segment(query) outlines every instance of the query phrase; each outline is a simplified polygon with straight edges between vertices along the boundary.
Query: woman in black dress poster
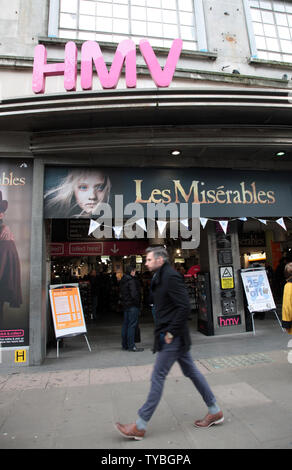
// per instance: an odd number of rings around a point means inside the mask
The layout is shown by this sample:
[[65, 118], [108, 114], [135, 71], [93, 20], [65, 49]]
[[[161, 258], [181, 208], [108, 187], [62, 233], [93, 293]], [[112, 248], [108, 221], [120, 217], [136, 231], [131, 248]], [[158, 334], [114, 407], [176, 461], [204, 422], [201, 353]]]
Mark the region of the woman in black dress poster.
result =
[[22, 303], [21, 280], [20, 267], [20, 263], [18, 254], [14, 239], [14, 235], [8, 226], [4, 222], [4, 214], [8, 207], [8, 201], [2, 199], [2, 191], [0, 191], [0, 329], [3, 329], [3, 314], [4, 302], [9, 303], [9, 306], [13, 308], [19, 308]]

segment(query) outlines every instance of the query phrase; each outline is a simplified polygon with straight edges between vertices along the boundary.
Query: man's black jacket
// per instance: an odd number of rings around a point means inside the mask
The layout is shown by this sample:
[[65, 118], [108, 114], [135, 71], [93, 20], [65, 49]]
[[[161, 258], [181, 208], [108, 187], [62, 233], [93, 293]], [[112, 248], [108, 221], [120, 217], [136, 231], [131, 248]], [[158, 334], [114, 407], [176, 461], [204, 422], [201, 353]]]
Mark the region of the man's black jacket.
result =
[[154, 352], [161, 349], [159, 338], [161, 333], [170, 332], [174, 337], [179, 336], [182, 341], [182, 348], [186, 351], [190, 350], [191, 340], [187, 322], [190, 311], [189, 297], [182, 276], [176, 271], [166, 262], [155, 274], [153, 279], [152, 286], [153, 299], [156, 311], [156, 322], [154, 348]]
[[122, 278], [120, 282], [120, 296], [122, 305], [124, 309], [134, 306], [139, 308], [141, 300], [141, 288], [139, 280], [137, 278], [127, 274], [125, 274]]

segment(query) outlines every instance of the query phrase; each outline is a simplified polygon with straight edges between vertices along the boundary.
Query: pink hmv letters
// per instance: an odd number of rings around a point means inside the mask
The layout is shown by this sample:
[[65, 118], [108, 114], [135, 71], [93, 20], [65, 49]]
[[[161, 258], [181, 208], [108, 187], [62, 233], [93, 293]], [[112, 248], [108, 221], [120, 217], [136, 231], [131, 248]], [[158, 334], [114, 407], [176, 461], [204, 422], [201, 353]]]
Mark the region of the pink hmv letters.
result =
[[[84, 90], [91, 90], [93, 77], [93, 64], [98, 75], [101, 85], [105, 89], [109, 89], [116, 88], [122, 71], [123, 66], [125, 63], [125, 76], [127, 88], [135, 88], [137, 80], [136, 63], [136, 44], [131, 40], [124, 40], [118, 46], [109, 72], [102, 53], [98, 43], [94, 41], [87, 41], [82, 45], [81, 52], [81, 88]], [[32, 88], [34, 93], [45, 93], [45, 87], [46, 77], [56, 75], [64, 75], [64, 87], [66, 91], [75, 91], [77, 82], [77, 60], [78, 52], [76, 44], [70, 40], [65, 47], [65, 57], [64, 62], [58, 63], [47, 63], [47, 51], [44, 45], [40, 45], [36, 46], [35, 51], [33, 73]], [[175, 39], [173, 42], [163, 69], [162, 69], [152, 48], [149, 42], [145, 39], [140, 41], [139, 47], [142, 55], [146, 63], [152, 78], [157, 87], [168, 87], [172, 80], [180, 55], [183, 43], [181, 39]]]

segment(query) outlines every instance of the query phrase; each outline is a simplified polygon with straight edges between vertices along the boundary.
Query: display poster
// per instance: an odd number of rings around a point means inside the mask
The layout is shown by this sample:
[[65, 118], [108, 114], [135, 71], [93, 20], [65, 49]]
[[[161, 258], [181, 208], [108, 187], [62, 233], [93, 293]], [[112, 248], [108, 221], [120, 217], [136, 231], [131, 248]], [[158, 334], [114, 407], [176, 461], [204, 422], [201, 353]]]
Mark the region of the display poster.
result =
[[258, 270], [244, 271], [242, 269], [241, 274], [242, 279], [247, 300], [248, 308], [250, 312], [261, 312], [276, 309], [276, 307], [271, 290], [266, 272], [263, 268]]
[[[133, 210], [137, 211], [137, 204], [139, 204], [139, 217], [147, 218], [146, 209], [149, 204], [160, 204], [164, 206], [172, 204], [177, 206], [183, 203], [189, 208], [194, 204], [200, 204], [200, 217], [260, 217], [291, 216], [292, 198], [292, 182], [288, 172], [275, 172], [247, 171], [222, 169], [182, 168], [103, 168], [61, 167], [46, 167], [44, 199], [45, 218], [56, 218], [65, 219], [85, 217], [90, 218], [99, 213], [101, 205], [105, 211], [105, 204], [110, 206], [112, 214], [122, 219], [132, 217], [130, 209], [125, 209], [127, 204], [136, 204]], [[117, 196], [122, 196], [122, 204], [121, 197], [117, 203]]]
[[21, 347], [29, 346], [29, 296], [30, 274], [30, 250], [31, 228], [32, 194], [32, 185], [33, 165], [32, 160], [21, 160], [0, 158], [0, 343], [2, 348], [13, 347]]
[[58, 338], [73, 334], [82, 334], [87, 332], [78, 284], [71, 284], [69, 285], [51, 285], [49, 290], [51, 307], [52, 314], [56, 338]]

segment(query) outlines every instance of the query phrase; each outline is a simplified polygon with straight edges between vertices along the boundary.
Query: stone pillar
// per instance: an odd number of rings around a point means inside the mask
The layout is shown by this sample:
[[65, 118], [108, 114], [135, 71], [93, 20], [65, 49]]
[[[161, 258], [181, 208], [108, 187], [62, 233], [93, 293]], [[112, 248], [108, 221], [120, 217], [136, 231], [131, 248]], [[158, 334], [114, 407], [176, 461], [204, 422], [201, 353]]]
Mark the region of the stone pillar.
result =
[[48, 303], [48, 288], [46, 280], [46, 266], [45, 233], [43, 213], [43, 196], [44, 174], [44, 163], [40, 160], [34, 160], [33, 187], [32, 210], [31, 245], [30, 283], [30, 330], [29, 335], [30, 339], [29, 356], [29, 361], [30, 365], [38, 365], [42, 363], [46, 354], [46, 315]]
[[246, 332], [242, 285], [240, 275], [240, 258], [237, 227], [236, 222], [229, 223], [227, 235], [219, 228], [219, 223], [209, 221], [206, 227], [201, 234], [200, 256], [201, 272], [209, 272], [210, 276], [211, 299], [214, 330], [214, 335], [228, 334]]

